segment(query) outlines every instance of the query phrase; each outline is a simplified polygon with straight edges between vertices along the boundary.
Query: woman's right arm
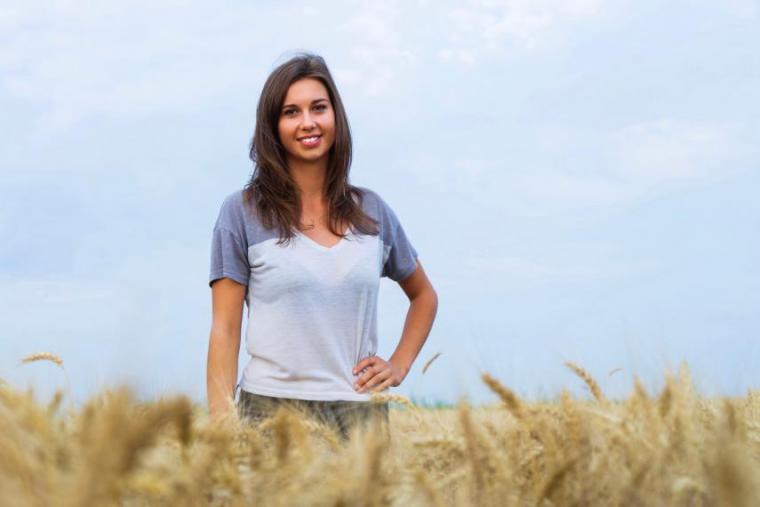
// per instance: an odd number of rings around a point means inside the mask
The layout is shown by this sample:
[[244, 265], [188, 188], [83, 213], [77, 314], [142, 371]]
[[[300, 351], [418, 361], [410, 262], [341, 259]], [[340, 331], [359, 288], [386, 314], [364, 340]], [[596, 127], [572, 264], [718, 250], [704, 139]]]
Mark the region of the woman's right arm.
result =
[[212, 283], [212, 324], [209, 341], [207, 368], [207, 393], [210, 418], [214, 420], [234, 409], [234, 390], [237, 379], [237, 370], [241, 338], [241, 331], [243, 307], [246, 291], [246, 286], [227, 278], [221, 278]]

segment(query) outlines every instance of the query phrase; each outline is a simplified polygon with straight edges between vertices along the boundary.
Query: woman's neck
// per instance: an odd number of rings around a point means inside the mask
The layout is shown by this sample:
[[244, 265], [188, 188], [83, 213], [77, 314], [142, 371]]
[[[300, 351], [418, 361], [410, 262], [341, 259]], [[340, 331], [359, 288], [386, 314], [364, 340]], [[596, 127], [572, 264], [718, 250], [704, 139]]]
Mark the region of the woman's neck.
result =
[[303, 202], [315, 203], [321, 203], [324, 199], [323, 191], [326, 172], [326, 161], [321, 160], [316, 162], [294, 161], [289, 161], [289, 171], [295, 182]]

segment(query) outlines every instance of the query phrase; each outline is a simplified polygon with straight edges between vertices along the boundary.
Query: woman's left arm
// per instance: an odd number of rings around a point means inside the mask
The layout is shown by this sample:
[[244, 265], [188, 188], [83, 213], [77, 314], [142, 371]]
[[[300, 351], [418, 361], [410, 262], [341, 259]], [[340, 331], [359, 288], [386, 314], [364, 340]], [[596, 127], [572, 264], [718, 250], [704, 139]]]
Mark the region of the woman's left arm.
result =
[[360, 393], [370, 390], [375, 392], [379, 392], [391, 386], [398, 386], [406, 376], [425, 342], [430, 332], [437, 312], [438, 300], [437, 294], [418, 259], [416, 269], [413, 274], [398, 283], [409, 299], [410, 305], [405, 321], [401, 339], [391, 358], [387, 362], [377, 356], [368, 357], [359, 362], [354, 368], [355, 374], [367, 367], [367, 371], [355, 382], [355, 389]]

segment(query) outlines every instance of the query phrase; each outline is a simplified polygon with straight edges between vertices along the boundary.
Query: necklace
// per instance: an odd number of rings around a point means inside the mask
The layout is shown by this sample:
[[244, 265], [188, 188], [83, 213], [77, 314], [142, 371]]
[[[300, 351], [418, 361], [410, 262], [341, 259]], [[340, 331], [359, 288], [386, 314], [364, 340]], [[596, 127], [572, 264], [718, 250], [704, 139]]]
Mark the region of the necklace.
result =
[[302, 221], [302, 226], [304, 226], [304, 229], [311, 229], [315, 227], [315, 222], [312, 218], [312, 220], [310, 224], [304, 224]]

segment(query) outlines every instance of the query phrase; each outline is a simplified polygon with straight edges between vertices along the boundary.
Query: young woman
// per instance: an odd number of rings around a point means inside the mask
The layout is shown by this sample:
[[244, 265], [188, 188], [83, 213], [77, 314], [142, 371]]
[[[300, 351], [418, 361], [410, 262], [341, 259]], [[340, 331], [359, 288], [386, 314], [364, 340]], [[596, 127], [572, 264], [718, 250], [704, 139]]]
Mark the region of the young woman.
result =
[[[270, 415], [279, 403], [290, 403], [334, 426], [345, 439], [351, 426], [379, 413], [387, 424], [388, 405], [369, 403], [370, 393], [401, 385], [430, 331], [437, 309], [437, 297], [396, 214], [378, 194], [369, 189], [348, 183], [352, 146], [349, 125], [338, 90], [322, 57], [304, 52], [277, 67], [266, 80], [258, 105], [255, 131], [249, 154], [256, 167], [247, 185], [224, 198], [213, 232], [211, 254], [212, 326], [208, 353], [207, 388], [210, 415], [214, 420], [234, 407], [243, 305], [248, 305], [247, 350], [251, 357], [240, 379], [239, 413], [253, 422]], [[396, 281], [411, 300], [401, 339], [389, 360], [377, 356], [377, 295], [381, 275]]]

